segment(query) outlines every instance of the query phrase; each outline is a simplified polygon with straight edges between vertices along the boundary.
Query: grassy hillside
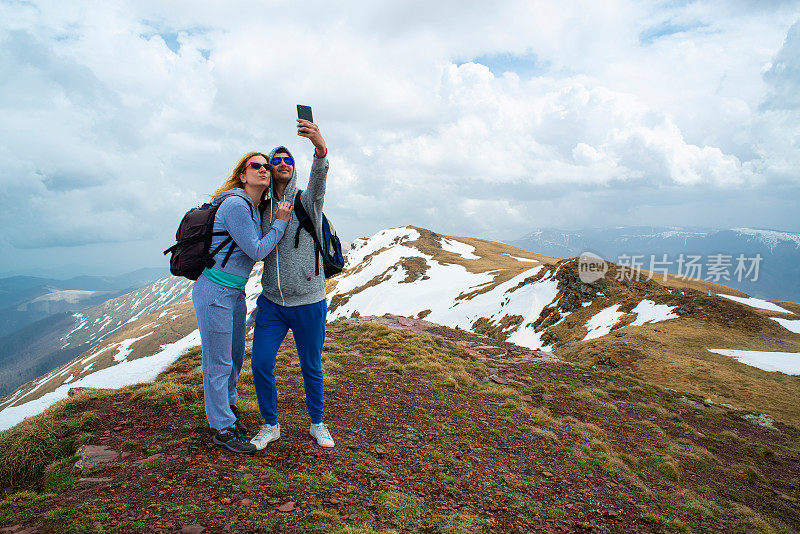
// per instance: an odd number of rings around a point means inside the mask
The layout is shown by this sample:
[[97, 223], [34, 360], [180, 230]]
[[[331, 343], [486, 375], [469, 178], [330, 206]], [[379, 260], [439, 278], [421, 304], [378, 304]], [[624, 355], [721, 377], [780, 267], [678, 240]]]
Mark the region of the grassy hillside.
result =
[[[85, 391], [0, 435], [0, 484], [5, 490], [0, 508], [0, 528], [35, 528], [37, 532], [178, 532], [315, 532], [353, 533], [398, 532], [794, 532], [800, 528], [800, 433], [791, 426], [761, 427], [745, 419], [742, 412], [660, 388], [621, 374], [558, 362], [547, 355], [471, 333], [404, 318], [353, 319], [330, 324], [324, 352], [327, 421], [338, 444], [332, 451], [319, 448], [309, 438], [300, 372], [289, 340], [280, 351], [277, 368], [283, 437], [252, 457], [234, 456], [212, 446], [203, 411], [199, 348], [179, 359], [155, 382], [117, 391]], [[240, 379], [240, 405], [246, 423], [255, 430], [259, 421], [248, 361]], [[94, 463], [78, 446], [105, 447], [109, 463]]]
[[[800, 408], [796, 401], [800, 394], [800, 377], [762, 370], [738, 362], [732, 358], [709, 352], [708, 348], [788, 352], [800, 353], [800, 335], [783, 328], [772, 317], [795, 319], [794, 315], [757, 309], [708, 293], [702, 281], [693, 281], [676, 291], [668, 289], [676, 286], [669, 282], [664, 285], [653, 280], [614, 280], [616, 266], [612, 265], [610, 275], [590, 286], [578, 282], [575, 259], [561, 264], [558, 274], [562, 305], [551, 310], [541, 318], [544, 326], [560, 318], [565, 306], [570, 306], [570, 315], [547, 331], [548, 343], [553, 343], [553, 352], [560, 358], [587, 366], [610, 360], [619, 372], [668, 388], [711, 398], [714, 402], [731, 404], [741, 408], [760, 411], [795, 426], [800, 426]], [[620, 311], [629, 312], [644, 296], [658, 304], [673, 306], [680, 318], [630, 327], [633, 316], [627, 318], [609, 334], [595, 339], [583, 340], [587, 332], [586, 323], [594, 314], [613, 304], [620, 304]], [[789, 310], [797, 309], [798, 304], [782, 303]], [[732, 293], [718, 287], [713, 292]]]

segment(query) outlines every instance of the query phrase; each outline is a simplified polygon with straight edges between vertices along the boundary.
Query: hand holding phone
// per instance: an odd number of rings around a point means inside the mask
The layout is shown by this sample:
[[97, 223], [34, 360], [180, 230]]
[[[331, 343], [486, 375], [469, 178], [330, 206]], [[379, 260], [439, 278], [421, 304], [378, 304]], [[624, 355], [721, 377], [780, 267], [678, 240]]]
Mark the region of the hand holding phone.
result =
[[325, 142], [316, 124], [313, 123], [313, 116], [310, 106], [301, 105], [297, 105], [298, 117], [297, 121], [298, 125], [298, 135], [309, 139], [315, 147], [315, 154], [319, 155], [316, 157], [325, 157], [327, 150]]

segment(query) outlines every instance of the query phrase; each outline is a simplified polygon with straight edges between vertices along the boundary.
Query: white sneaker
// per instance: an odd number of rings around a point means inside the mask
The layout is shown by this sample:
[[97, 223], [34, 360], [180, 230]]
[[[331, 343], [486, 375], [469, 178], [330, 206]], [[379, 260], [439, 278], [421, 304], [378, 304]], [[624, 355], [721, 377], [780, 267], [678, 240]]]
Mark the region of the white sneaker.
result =
[[318, 444], [319, 445], [327, 448], [334, 447], [334, 441], [325, 423], [320, 423], [318, 424], [312, 424], [309, 431], [310, 435], [315, 438]]
[[250, 441], [259, 451], [265, 448], [267, 444], [280, 438], [280, 422], [275, 425], [264, 424], [259, 431]]

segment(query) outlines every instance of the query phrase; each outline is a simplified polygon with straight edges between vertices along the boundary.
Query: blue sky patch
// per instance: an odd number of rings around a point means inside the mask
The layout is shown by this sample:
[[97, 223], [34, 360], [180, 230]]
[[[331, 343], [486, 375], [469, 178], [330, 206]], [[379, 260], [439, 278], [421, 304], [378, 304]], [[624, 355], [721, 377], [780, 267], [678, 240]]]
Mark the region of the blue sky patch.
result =
[[697, 22], [680, 24], [670, 21], [666, 21], [662, 23], [648, 28], [639, 34], [639, 42], [643, 45], [649, 45], [660, 38], [697, 29], [707, 25]]
[[484, 55], [476, 57], [467, 61], [481, 64], [487, 66], [495, 76], [499, 76], [506, 72], [514, 72], [522, 78], [530, 78], [539, 76], [544, 74], [550, 69], [550, 63], [545, 61], [540, 61], [536, 55], [532, 53], [522, 55], [518, 55], [509, 53], [502, 53], [503, 54]]

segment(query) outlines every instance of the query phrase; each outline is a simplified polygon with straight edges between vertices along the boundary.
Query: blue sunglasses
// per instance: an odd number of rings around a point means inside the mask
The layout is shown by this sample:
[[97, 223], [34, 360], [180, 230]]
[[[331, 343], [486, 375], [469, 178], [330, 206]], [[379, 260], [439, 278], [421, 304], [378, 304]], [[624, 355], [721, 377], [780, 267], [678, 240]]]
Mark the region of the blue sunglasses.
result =
[[271, 165], [275, 166], [279, 165], [282, 161], [287, 165], [293, 166], [294, 162], [293, 158], [288, 156], [286, 157], [273, 157], [271, 161]]

